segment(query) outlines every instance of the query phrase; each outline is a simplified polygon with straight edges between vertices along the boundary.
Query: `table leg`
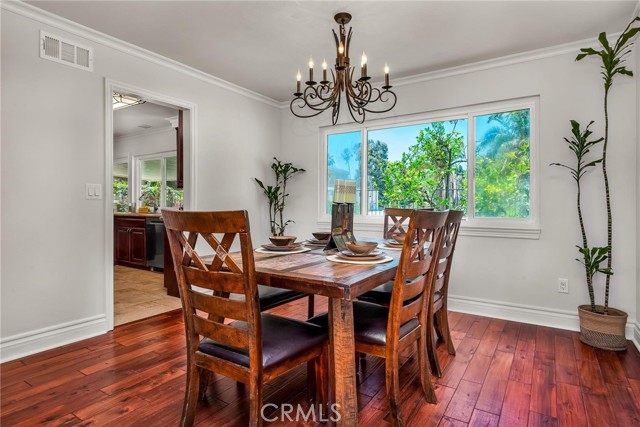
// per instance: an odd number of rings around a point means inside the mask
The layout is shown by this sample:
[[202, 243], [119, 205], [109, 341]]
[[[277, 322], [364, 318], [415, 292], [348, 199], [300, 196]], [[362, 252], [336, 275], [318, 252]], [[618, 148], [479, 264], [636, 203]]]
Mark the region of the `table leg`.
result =
[[353, 302], [337, 298], [330, 298], [329, 307], [331, 350], [331, 366], [332, 372], [331, 381], [333, 401], [337, 405], [335, 409], [339, 412], [340, 418], [335, 425], [339, 427], [357, 427], [358, 421], [355, 357], [355, 350], [353, 320]]

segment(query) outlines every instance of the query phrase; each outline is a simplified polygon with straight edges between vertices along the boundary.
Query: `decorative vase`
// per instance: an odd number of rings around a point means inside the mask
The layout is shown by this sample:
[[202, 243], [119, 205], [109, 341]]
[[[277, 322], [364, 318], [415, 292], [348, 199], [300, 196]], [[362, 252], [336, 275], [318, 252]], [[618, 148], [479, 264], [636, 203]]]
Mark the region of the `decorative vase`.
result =
[[627, 349], [626, 342], [625, 329], [628, 315], [624, 311], [609, 307], [607, 315], [604, 315], [604, 307], [600, 305], [596, 305], [596, 312], [591, 312], [591, 305], [581, 305], [578, 307], [580, 324], [580, 340], [584, 343], [597, 348], [614, 351], [622, 351]]

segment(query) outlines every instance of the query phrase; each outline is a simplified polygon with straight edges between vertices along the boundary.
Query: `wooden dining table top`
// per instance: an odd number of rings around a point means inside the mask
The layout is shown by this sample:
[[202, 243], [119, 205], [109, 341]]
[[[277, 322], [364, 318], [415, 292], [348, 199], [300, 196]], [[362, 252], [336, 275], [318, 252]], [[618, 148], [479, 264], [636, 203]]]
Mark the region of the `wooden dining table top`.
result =
[[315, 248], [308, 252], [288, 254], [254, 252], [256, 273], [259, 284], [289, 289], [307, 293], [348, 300], [354, 300], [359, 296], [381, 284], [394, 279], [398, 264], [400, 251], [388, 250], [381, 248], [386, 255], [393, 258], [390, 262], [379, 264], [351, 264], [334, 262], [327, 259], [328, 254], [320, 248]]

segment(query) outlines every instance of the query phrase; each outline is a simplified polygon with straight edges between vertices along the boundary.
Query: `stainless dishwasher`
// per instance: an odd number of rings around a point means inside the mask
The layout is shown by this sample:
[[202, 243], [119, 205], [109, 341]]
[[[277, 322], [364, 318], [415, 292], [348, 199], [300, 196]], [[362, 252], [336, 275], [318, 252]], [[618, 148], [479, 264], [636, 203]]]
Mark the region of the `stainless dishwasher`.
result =
[[164, 241], [165, 227], [162, 218], [150, 217], [146, 217], [146, 248], [147, 252], [146, 265], [153, 270], [164, 270]]

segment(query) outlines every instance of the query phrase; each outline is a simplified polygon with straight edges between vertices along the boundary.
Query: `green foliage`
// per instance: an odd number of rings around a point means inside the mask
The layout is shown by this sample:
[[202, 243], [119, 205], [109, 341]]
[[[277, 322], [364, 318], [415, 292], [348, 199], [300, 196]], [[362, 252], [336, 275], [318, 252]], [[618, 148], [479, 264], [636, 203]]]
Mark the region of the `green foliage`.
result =
[[389, 205], [398, 206], [433, 207], [437, 209], [466, 209], [466, 172], [461, 164], [466, 162], [466, 150], [463, 135], [455, 129], [456, 122], [452, 121], [454, 128], [451, 132], [447, 132], [443, 122], [432, 123], [429, 127], [421, 130], [416, 138], [416, 144], [409, 147], [407, 152], [403, 153], [401, 160], [388, 163], [383, 175], [384, 190], [383, 197]]
[[141, 188], [141, 195], [138, 199], [146, 206], [153, 207], [157, 207], [161, 205], [161, 183], [158, 181], [143, 181]]
[[475, 182], [475, 211], [477, 217], [500, 217], [521, 218], [529, 216], [530, 162], [529, 150], [530, 146], [529, 110], [519, 110], [489, 115], [488, 123], [497, 123], [485, 133], [483, 139], [478, 142], [476, 153]]
[[289, 195], [286, 191], [287, 181], [292, 177], [297, 174], [305, 171], [305, 169], [295, 167], [290, 163], [284, 163], [274, 157], [275, 162], [270, 166], [275, 175], [276, 181], [275, 185], [265, 185], [262, 181], [257, 178], [254, 179], [261, 189], [267, 198], [269, 205], [269, 214], [270, 226], [272, 235], [284, 235], [285, 230], [287, 225], [293, 222], [293, 220], [284, 220], [283, 214], [285, 206], [285, 198]]
[[128, 212], [128, 207], [129, 203], [128, 198], [128, 191], [129, 187], [127, 178], [114, 177], [113, 182], [113, 187], [114, 203], [116, 206], [116, 212]]
[[379, 205], [386, 206], [387, 202], [384, 196], [385, 190], [385, 185], [384, 176], [388, 162], [388, 147], [386, 143], [378, 140], [368, 140], [368, 155], [367, 159], [368, 183], [368, 188], [371, 190], [378, 190], [379, 195], [378, 200]]
[[585, 268], [585, 274], [592, 312], [595, 311], [595, 299], [593, 287], [593, 277], [598, 272], [607, 273], [611, 271], [609, 268], [600, 268], [600, 264], [608, 258], [607, 251], [607, 247], [597, 247], [589, 248], [587, 235], [584, 223], [581, 202], [581, 180], [585, 173], [602, 161], [602, 157], [591, 161], [587, 157], [591, 149], [604, 140], [601, 138], [596, 140], [588, 141], [592, 134], [589, 128], [594, 122], [592, 121], [587, 125], [584, 131], [581, 131], [579, 122], [571, 119], [572, 135], [572, 139], [564, 138], [576, 158], [576, 166], [573, 167], [558, 163], [550, 164], [568, 169], [576, 183], [577, 191], [577, 196], [576, 203], [582, 239], [582, 247], [576, 246], [582, 255], [582, 260], [577, 259]]
[[602, 156], [602, 166], [607, 214], [607, 273], [605, 286], [604, 309], [604, 315], [608, 314], [608, 308], [610, 281], [610, 277], [612, 273], [612, 216], [611, 201], [607, 169], [607, 151], [609, 135], [608, 95], [616, 75], [634, 76], [632, 72], [625, 67], [625, 57], [631, 53], [632, 40], [640, 31], [640, 26], [636, 26], [640, 21], [640, 17], [635, 17], [620, 35], [612, 47], [609, 43], [605, 32], [600, 33], [598, 39], [601, 45], [602, 50], [596, 50], [592, 48], [580, 48], [581, 53], [576, 56], [576, 62], [590, 56], [597, 56], [601, 61], [601, 73], [604, 85], [604, 107], [605, 127], [604, 142]]

